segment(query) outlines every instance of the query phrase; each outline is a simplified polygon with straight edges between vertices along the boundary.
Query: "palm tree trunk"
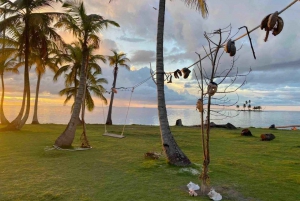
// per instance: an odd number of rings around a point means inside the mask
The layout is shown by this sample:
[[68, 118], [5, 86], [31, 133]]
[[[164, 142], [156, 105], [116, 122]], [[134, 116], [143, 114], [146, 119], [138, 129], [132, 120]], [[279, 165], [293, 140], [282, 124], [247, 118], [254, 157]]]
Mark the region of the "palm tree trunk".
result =
[[165, 101], [164, 88], [164, 80], [163, 45], [164, 26], [165, 6], [165, 0], [160, 0], [159, 5], [158, 23], [157, 34], [157, 51], [156, 60], [157, 82], [157, 87], [158, 109], [158, 113], [160, 125], [161, 138], [164, 151], [167, 157], [168, 163], [179, 166], [186, 166], [191, 164], [190, 160], [185, 155], [181, 150], [177, 144], [170, 130], [169, 123], [167, 117], [167, 113]]
[[[114, 97], [114, 92], [112, 91], [110, 102], [109, 107], [107, 119], [106, 124], [108, 125], [112, 125], [112, 108]], [[114, 78], [112, 88], [115, 88], [116, 87], [116, 83], [118, 71], [117, 63], [114, 69]]]
[[[29, 71], [28, 60], [30, 52], [29, 51], [29, 25], [28, 27], [29, 21], [28, 16], [25, 16], [25, 59], [24, 78], [24, 83], [23, 98], [22, 105], [20, 111], [18, 115], [4, 130], [20, 130], [24, 125], [29, 115], [30, 105], [30, 94], [29, 75]], [[23, 117], [25, 105], [25, 100], [27, 100], [26, 103], [26, 109], [25, 116]], [[26, 12], [28, 13], [28, 9]]]
[[79, 123], [80, 122], [79, 117], [82, 104], [84, 96], [84, 94], [86, 83], [86, 75], [87, 58], [87, 54], [88, 52], [86, 43], [84, 43], [83, 46], [83, 53], [82, 66], [80, 72], [80, 81], [79, 85], [78, 92], [76, 95], [76, 99], [74, 104], [74, 108], [72, 112], [71, 118], [66, 128], [60, 136], [56, 139], [55, 144], [56, 146], [63, 147], [69, 147], [71, 146], [75, 136], [76, 127]]
[[9, 122], [6, 118], [4, 114], [3, 106], [4, 102], [4, 89], [5, 91], [4, 82], [4, 78], [3, 73], [1, 73], [1, 77], [2, 91], [1, 99], [0, 112], [0, 118], [1, 124], [5, 125], [9, 124]]
[[33, 124], [39, 124], [37, 112], [38, 110], [38, 103], [39, 93], [40, 83], [41, 77], [41, 73], [38, 73], [38, 76], [36, 88], [36, 94], [35, 98], [34, 113], [32, 123]]

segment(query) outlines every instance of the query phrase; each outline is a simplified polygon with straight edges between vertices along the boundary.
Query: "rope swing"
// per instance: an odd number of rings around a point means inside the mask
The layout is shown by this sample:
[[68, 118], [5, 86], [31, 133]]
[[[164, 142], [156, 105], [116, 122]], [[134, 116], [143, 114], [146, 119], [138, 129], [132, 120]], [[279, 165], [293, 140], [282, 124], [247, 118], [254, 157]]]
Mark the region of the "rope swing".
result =
[[[106, 136], [118, 138], [123, 138], [125, 137], [124, 134], [126, 123], [128, 115], [131, 102], [133, 93], [135, 88], [133, 86], [132, 88], [130, 98], [128, 106], [126, 115], [125, 120], [122, 131], [121, 135], [113, 133], [109, 133], [106, 128], [105, 117], [104, 119], [103, 117], [104, 121], [105, 131], [103, 135], [104, 136]], [[104, 117], [104, 107], [102, 102], [103, 116]]]

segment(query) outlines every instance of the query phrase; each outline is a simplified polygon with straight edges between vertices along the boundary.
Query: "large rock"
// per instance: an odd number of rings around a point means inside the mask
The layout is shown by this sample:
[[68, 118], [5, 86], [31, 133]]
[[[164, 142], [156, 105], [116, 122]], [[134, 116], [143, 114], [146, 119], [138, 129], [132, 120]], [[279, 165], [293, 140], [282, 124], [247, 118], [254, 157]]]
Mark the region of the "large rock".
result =
[[241, 133], [241, 136], [253, 136], [250, 130], [246, 128], [247, 129], [243, 129]]
[[176, 126], [183, 126], [182, 121], [181, 119], [177, 119], [176, 122]]
[[275, 135], [273, 134], [261, 134], [261, 140], [264, 141], [270, 141], [274, 139], [275, 139]]

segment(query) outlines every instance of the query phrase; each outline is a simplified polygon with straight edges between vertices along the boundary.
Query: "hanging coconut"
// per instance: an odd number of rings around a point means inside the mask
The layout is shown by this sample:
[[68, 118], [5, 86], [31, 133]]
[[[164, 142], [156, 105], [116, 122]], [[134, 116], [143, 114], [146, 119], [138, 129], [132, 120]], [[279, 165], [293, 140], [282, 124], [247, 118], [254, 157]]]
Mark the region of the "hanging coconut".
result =
[[115, 93], [117, 93], [117, 90], [114, 88], [112, 88], [112, 92]]
[[207, 89], [207, 93], [211, 96], [213, 96], [217, 91], [218, 85], [214, 82], [210, 82], [208, 85]]
[[268, 26], [269, 30], [272, 30], [274, 27], [277, 21], [278, 17], [278, 11], [275, 12], [269, 16], [268, 21]]
[[231, 41], [232, 43], [231, 39], [229, 39], [224, 47], [224, 50], [226, 53], [230, 53], [231, 49]]
[[265, 19], [264, 17], [260, 25], [261, 30], [265, 29], [265, 31], [268, 26], [268, 24], [269, 16], [272, 14], [268, 14], [270, 15], [265, 16]]
[[235, 56], [236, 52], [235, 42], [234, 41], [231, 43], [231, 46], [230, 50], [231, 48], [230, 55], [231, 57]]
[[277, 23], [276, 27], [274, 28], [272, 33], [275, 37], [277, 35], [283, 30], [284, 22], [282, 18], [278, 16]]
[[179, 76], [178, 75], [182, 76], [182, 74], [180, 70], [178, 68], [175, 72], [174, 70], [174, 77], [178, 79], [179, 79]]
[[202, 99], [198, 99], [196, 106], [196, 110], [197, 108], [199, 112], [203, 112], [203, 103]]
[[189, 75], [191, 71], [187, 68], [184, 68], [180, 71], [182, 71], [184, 79], [188, 78]]

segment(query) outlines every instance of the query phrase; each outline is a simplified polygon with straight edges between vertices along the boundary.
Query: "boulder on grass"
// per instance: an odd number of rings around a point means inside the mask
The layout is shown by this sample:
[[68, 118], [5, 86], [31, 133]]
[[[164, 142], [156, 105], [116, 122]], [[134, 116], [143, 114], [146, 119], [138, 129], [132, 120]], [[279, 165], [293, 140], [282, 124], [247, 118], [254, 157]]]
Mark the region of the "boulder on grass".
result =
[[236, 129], [236, 127], [230, 123], [228, 123], [224, 126], [228, 129]]
[[268, 128], [271, 129], [275, 129], [275, 124], [273, 124]]
[[270, 141], [274, 139], [275, 139], [275, 135], [273, 134], [261, 134], [261, 140], [264, 141]]
[[246, 128], [247, 129], [243, 129], [241, 133], [241, 136], [253, 136], [250, 130]]
[[177, 119], [176, 122], [176, 126], [183, 126], [182, 121], [181, 119]]

